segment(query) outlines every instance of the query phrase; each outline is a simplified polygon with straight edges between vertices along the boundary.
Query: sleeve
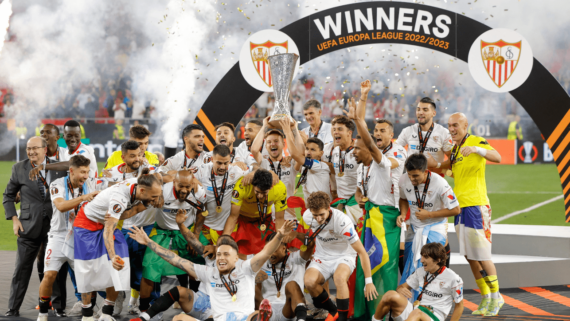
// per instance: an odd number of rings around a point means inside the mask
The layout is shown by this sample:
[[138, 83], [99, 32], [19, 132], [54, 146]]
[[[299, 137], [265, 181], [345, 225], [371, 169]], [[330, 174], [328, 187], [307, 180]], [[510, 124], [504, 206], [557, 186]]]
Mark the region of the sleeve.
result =
[[423, 277], [419, 271], [423, 270], [423, 267], [419, 268], [415, 271], [406, 279], [406, 283], [413, 289], [415, 290], [419, 290], [421, 282], [420, 284], [420, 282], [422, 277]]
[[5, 211], [5, 216], [7, 220], [11, 220], [12, 216], [17, 216], [17, 212], [15, 206], [15, 200], [17, 193], [21, 190], [21, 185], [18, 179], [17, 170], [18, 164], [14, 164], [12, 167], [12, 173], [9, 181], [3, 194], [3, 204]]
[[382, 155], [382, 159], [379, 164], [377, 162], [373, 160], [372, 163], [373, 163], [375, 167], [380, 168], [391, 168], [391, 162], [388, 157], [387, 157], [384, 155]]
[[243, 202], [243, 197], [245, 196], [246, 192], [244, 186], [243, 188], [242, 179], [241, 177], [236, 183], [234, 187], [234, 189], [232, 193], [232, 199], [231, 203], [236, 205], [241, 206]]
[[169, 158], [159, 167], [158, 173], [164, 172], [167, 173], [168, 171], [173, 170], [175, 169], [173, 165], [173, 158], [176, 156], [173, 156]]
[[241, 269], [243, 273], [247, 275], [254, 276], [255, 278], [256, 273], [252, 270], [251, 263], [251, 259], [247, 259], [249, 260], [241, 261], [241, 260], [235, 265], [237, 266]]
[[197, 281], [207, 282], [208, 280], [208, 276], [211, 272], [212, 267], [208, 267], [204, 265], [194, 264], [194, 270], [197, 277]]
[[463, 299], [463, 282], [460, 276], [456, 275], [454, 279], [451, 284], [451, 289], [452, 293], [451, 293], [455, 303], [460, 303]]
[[453, 146], [451, 135], [447, 129], [446, 130], [446, 134], [444, 138], [443, 136], [443, 146], [442, 148], [444, 152], [447, 152], [451, 150]]
[[398, 183], [400, 199], [407, 199], [407, 197], [405, 193], [405, 183], [404, 179], [405, 179], [404, 173], [400, 178]]
[[494, 148], [489, 144], [485, 138], [481, 137], [477, 137], [477, 139], [473, 145], [473, 146], [480, 147], [487, 150], [494, 150]]
[[159, 164], [158, 157], [156, 154], [147, 151], [146, 150], [145, 155], [150, 165], [155, 165], [155, 166]]
[[108, 181], [104, 179], [96, 179], [95, 186], [95, 190], [97, 191], [101, 191], [107, 188], [108, 186]]
[[287, 192], [286, 187], [284, 183], [280, 181], [275, 187], [276, 189], [274, 192], [275, 198], [274, 203], [275, 211], [278, 212], [283, 211], [287, 209]]
[[303, 265], [308, 261], [304, 259], [303, 259], [301, 255], [300, 256], [301, 251], [296, 251], [292, 253], [290, 259], [293, 265], [294, 264]]
[[55, 181], [50, 184], [50, 189], [51, 199], [52, 201], [58, 198], [65, 198], [64, 193], [65, 193], [65, 189], [64, 186], [63, 186], [56, 181]]
[[339, 225], [341, 222], [345, 223], [343, 227], [341, 228], [340, 229], [339, 234], [343, 235], [345, 239], [350, 243], [348, 244], [352, 244], [360, 240], [357, 233], [356, 232], [354, 226], [346, 214], [341, 216], [338, 216], [342, 218], [343, 219], [339, 220]]
[[386, 156], [389, 158], [395, 159], [398, 163], [400, 165], [404, 164], [406, 159], [406, 154], [402, 147], [402, 149], [390, 151]]
[[249, 153], [248, 153], [245, 158], [245, 164], [250, 167], [254, 164], [257, 164], [257, 162], [253, 156], [253, 154]]
[[195, 195], [197, 200], [203, 203], [206, 203], [206, 198], [207, 198], [206, 194], [206, 190], [201, 186], [199, 186], [198, 191]]
[[408, 127], [406, 128], [404, 128], [398, 137], [396, 141], [397, 144], [403, 147], [404, 147], [407, 145], [408, 145], [406, 137], [406, 132], [407, 134]]
[[457, 199], [454, 193], [452, 188], [445, 182], [442, 186], [440, 190], [440, 198], [444, 207], [450, 210], [458, 206], [459, 204]]
[[121, 195], [116, 195], [111, 198], [107, 212], [114, 218], [119, 219], [122, 214], [126, 209], [128, 205], [126, 197]]

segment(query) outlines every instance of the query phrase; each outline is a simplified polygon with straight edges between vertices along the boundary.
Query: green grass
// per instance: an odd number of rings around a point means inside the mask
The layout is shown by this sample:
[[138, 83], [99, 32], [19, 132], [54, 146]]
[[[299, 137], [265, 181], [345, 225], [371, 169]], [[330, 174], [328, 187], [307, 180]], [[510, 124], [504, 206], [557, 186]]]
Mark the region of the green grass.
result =
[[[490, 202], [493, 210], [492, 214], [495, 219], [513, 212], [525, 209], [533, 205], [550, 199], [562, 194], [559, 176], [555, 165], [499, 165], [495, 166], [487, 166], [486, 175]], [[501, 222], [501, 224], [548, 225], [565, 225], [564, 204], [562, 198], [529, 212], [521, 214]], [[0, 250], [16, 250], [16, 238], [13, 234], [11, 221], [0, 219]], [[11, 168], [14, 162], [0, 162], [0, 186], [3, 192], [11, 174]], [[100, 171], [104, 165], [101, 161], [98, 165]], [[301, 188], [296, 195], [303, 196]], [[4, 218], [4, 210], [2, 206], [0, 212]], [[453, 187], [453, 179], [449, 182]]]
[[[13, 233], [12, 224], [12, 220], [6, 220], [4, 214], [4, 207], [2, 206], [0, 210], [1, 217], [0, 218], [0, 251], [7, 250], [11, 251], [15, 251], [17, 246], [16, 243], [16, 237]], [[11, 175], [11, 169], [14, 162], [0, 161], [0, 186], [2, 194], [0, 197], [0, 199], [3, 199], [3, 194]], [[101, 171], [105, 163], [103, 162], [98, 162], [99, 171]], [[17, 209], [19, 209], [19, 204], [16, 205]]]

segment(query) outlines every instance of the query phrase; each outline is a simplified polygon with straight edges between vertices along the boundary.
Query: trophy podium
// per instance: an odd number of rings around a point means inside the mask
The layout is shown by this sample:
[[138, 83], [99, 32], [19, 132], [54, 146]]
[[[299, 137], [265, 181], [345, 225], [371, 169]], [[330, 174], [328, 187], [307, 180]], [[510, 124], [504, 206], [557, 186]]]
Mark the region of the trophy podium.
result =
[[270, 127], [282, 129], [278, 121], [288, 116], [293, 121], [294, 121], [290, 113], [290, 105], [289, 101], [291, 84], [293, 79], [295, 66], [299, 56], [293, 53], [286, 53], [268, 56], [269, 68], [273, 85], [275, 101], [274, 110], [269, 123]]

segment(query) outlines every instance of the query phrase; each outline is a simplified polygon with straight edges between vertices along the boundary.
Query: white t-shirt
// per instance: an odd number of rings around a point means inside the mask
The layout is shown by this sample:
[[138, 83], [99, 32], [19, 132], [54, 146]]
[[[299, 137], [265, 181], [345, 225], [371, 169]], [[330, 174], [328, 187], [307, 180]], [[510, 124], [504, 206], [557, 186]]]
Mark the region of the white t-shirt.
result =
[[160, 166], [158, 171], [159, 173], [166, 172], [173, 170], [177, 171], [182, 170], [185, 166], [195, 173], [201, 165], [209, 163], [211, 161], [211, 157], [208, 156], [208, 152], [202, 151], [198, 156], [196, 160], [187, 156], [184, 149], [173, 156], [169, 158]]
[[278, 173], [280, 168], [280, 179], [285, 185], [287, 189], [287, 193], [288, 197], [294, 195], [296, 181], [297, 171], [295, 171], [295, 166], [296, 162], [292, 159], [289, 166], [281, 165], [280, 167], [281, 161], [274, 161], [273, 164], [274, 169], [272, 168], [269, 156], [263, 156], [262, 163], [261, 161], [260, 167], [267, 170], [271, 172]]
[[[236, 148], [237, 149], [241, 149], [248, 152], [249, 153], [250, 151], [244, 139]], [[268, 150], [265, 146], [265, 141], [262, 145], [261, 152], [262, 156], [270, 155], [269, 154]]]
[[[315, 240], [316, 246], [314, 257], [323, 260], [345, 257], [356, 257], [356, 252], [351, 245], [360, 240], [352, 222], [348, 216], [337, 209], [331, 208], [332, 213], [332, 217], [330, 221], [318, 235]], [[319, 225], [317, 221], [313, 217], [312, 213], [308, 208], [303, 215], [303, 220], [309, 226], [313, 233], [318, 229]]]
[[[200, 167], [195, 174], [195, 176], [202, 184], [206, 191], [206, 195], [207, 209], [209, 213], [205, 218], [204, 225], [215, 230], [222, 230], [225, 226], [226, 221], [230, 214], [231, 210], [231, 201], [233, 190], [237, 181], [245, 175], [249, 173], [249, 171], [244, 171], [237, 166], [229, 166], [228, 171], [228, 177], [221, 206], [222, 206], [222, 213], [217, 213], [216, 211], [217, 205], [214, 193], [213, 185], [211, 179], [211, 174], [213, 166], [213, 163], [209, 163]], [[215, 175], [216, 186], [219, 192], [221, 190], [224, 176]]]
[[[444, 162], [444, 152], [450, 151], [453, 145], [449, 131], [449, 130], [434, 122], [434, 128], [430, 136], [425, 149], [437, 162]], [[401, 146], [408, 146], [408, 156], [410, 155], [419, 153], [420, 145], [418, 134], [418, 130], [419, 124], [415, 124], [403, 129], [396, 142]], [[422, 137], [425, 138], [427, 131], [422, 132]]]
[[[463, 282], [461, 277], [449, 268], [445, 268], [427, 287], [422, 296], [421, 305], [431, 307], [434, 313], [439, 320], [445, 320], [449, 313], [454, 303], [460, 303], [463, 299]], [[406, 281], [409, 286], [418, 291], [422, 291], [424, 284], [424, 278], [427, 273], [423, 267], [419, 267]], [[431, 273], [428, 278], [428, 281], [431, 277]]]
[[405, 148], [401, 146], [396, 143], [392, 143], [392, 147], [384, 155], [397, 161], [399, 165], [398, 167], [391, 169], [391, 176], [393, 187], [395, 206], [399, 209], [399, 195], [400, 195], [398, 186], [400, 178], [404, 172], [405, 162], [407, 158], [407, 152]]
[[319, 191], [323, 191], [332, 199], [330, 192], [330, 169], [328, 165], [321, 161], [305, 158], [305, 164], [301, 168], [299, 172], [302, 174], [307, 166], [309, 169], [307, 173], [306, 180], [303, 186], [303, 190], [305, 201], [311, 193]]
[[[458, 201], [452, 189], [444, 178], [437, 174], [432, 172], [430, 176], [431, 179], [425, 199], [424, 205], [424, 209], [431, 212], [440, 210], [444, 208], [451, 210], [459, 205]], [[416, 196], [414, 187], [408, 175], [404, 174], [400, 179], [399, 185], [400, 193], [400, 198], [408, 200], [410, 211], [410, 222], [415, 227], [422, 227], [439, 222], [447, 222], [447, 217], [420, 220], [416, 217], [415, 213], [418, 209]], [[418, 189], [420, 200], [424, 190], [425, 184], [419, 184]]]
[[[332, 128], [331, 124], [325, 122], [321, 120], [322, 121], [322, 125], [316, 137], [320, 139], [323, 143], [324, 144], [333, 143]], [[315, 137], [314, 133], [311, 132], [311, 128], [309, 125], [301, 130], [306, 133], [309, 139], [310, 138]]]
[[[57, 179], [50, 184], [50, 189], [53, 212], [50, 224], [50, 230], [48, 234], [51, 236], [60, 236], [65, 237], [68, 230], [72, 229], [74, 219], [70, 219], [69, 216], [73, 214], [75, 218], [75, 209], [72, 209], [66, 212], [59, 211], [55, 205], [54, 201], [58, 199], [71, 200], [80, 196], [88, 194], [95, 191], [99, 191], [104, 189], [108, 186], [105, 181], [96, 179], [91, 177], [87, 179], [81, 188], [73, 188], [73, 195], [67, 185], [67, 181], [69, 180], [69, 176], [63, 177]], [[81, 204], [76, 208], [80, 208], [82, 204]], [[81, 195], [79, 194], [81, 189], [82, 191]], [[67, 194], [67, 199], [66, 198], [66, 192]]]
[[50, 156], [46, 154], [50, 160], [50, 161], [54, 161], [59, 162], [63, 161], [63, 155], [66, 154], [67, 150], [66, 148], [59, 146], [58, 147], [56, 152], [54, 155]]
[[119, 219], [124, 211], [141, 202], [138, 200], [132, 200], [132, 198], [137, 181], [136, 179], [130, 179], [112, 186], [104, 190], [96, 196], [93, 200], [84, 206], [84, 213], [88, 219], [94, 222], [104, 224], [105, 222], [105, 216], [108, 212], [112, 218]]
[[364, 166], [364, 164], [360, 164], [358, 168], [357, 179], [357, 185], [363, 195], [364, 195], [363, 184], [363, 179], [368, 178], [367, 189], [367, 196], [371, 202], [377, 205], [395, 206], [396, 202], [394, 198], [394, 188], [391, 177], [391, 162], [384, 154], [380, 163], [376, 163], [373, 159], [370, 166]]
[[[176, 216], [179, 209], [186, 209], [187, 218], [184, 224], [187, 228], [194, 224], [197, 213], [196, 208], [184, 200], [179, 200], [176, 195], [173, 181], [164, 185], [163, 186], [163, 193], [164, 203], [163, 208], [158, 210], [156, 217], [156, 223], [160, 228], [170, 230], [180, 230], [176, 222]], [[186, 199], [198, 205], [197, 200], [202, 203], [206, 203], [206, 193], [203, 187], [199, 186], [197, 193], [195, 193], [195, 197], [190, 193]]]
[[[344, 151], [340, 152], [340, 147], [333, 147], [333, 143], [325, 144], [323, 156], [320, 160], [333, 163], [336, 176], [337, 192], [339, 198], [348, 199], [354, 195], [356, 191], [358, 164], [353, 154], [354, 150], [352, 148], [347, 155]], [[344, 157], [344, 175], [341, 177], [337, 175], [340, 173], [340, 164], [341, 156]], [[331, 148], [332, 150], [332, 156], [331, 153]]]
[[97, 178], [98, 172], [97, 162], [93, 148], [80, 142], [77, 148], [72, 152], [69, 151], [69, 149], [65, 149], [65, 153], [61, 154], [61, 161], [69, 161], [72, 156], [77, 155], [82, 155], [89, 159], [90, 163], [89, 167], [90, 169], [89, 173], [89, 177]]
[[[262, 295], [264, 299], [268, 299], [273, 304], [285, 304], [286, 300], [285, 289], [286, 284], [292, 281], [296, 281], [302, 290], [304, 286], [304, 280], [305, 268], [307, 261], [302, 258], [299, 251], [290, 253], [285, 266], [285, 270], [283, 278], [282, 285], [280, 290], [281, 294], [279, 298], [277, 298], [277, 288], [272, 269], [272, 264], [268, 261], [262, 266], [261, 270], [267, 274], [269, 278], [262, 282]], [[282, 261], [275, 266], [277, 278], [280, 276], [283, 266]]]
[[221, 320], [229, 312], [237, 312], [249, 315], [255, 311], [255, 304], [254, 300], [255, 294], [255, 277], [256, 273], [251, 269], [251, 259], [244, 261], [237, 261], [235, 268], [229, 275], [223, 275], [227, 283], [232, 282], [237, 288], [236, 301], [232, 301], [232, 297], [222, 282], [217, 266], [211, 267], [195, 264], [194, 265], [195, 272], [197, 276], [197, 280], [210, 285], [206, 287], [207, 293], [210, 297], [211, 308], [212, 308], [214, 320]]
[[[134, 226], [142, 227], [154, 224], [157, 212], [159, 211], [158, 209], [151, 207], [139, 213], [134, 216], [124, 220], [122, 225], [122, 229], [130, 228]], [[126, 173], [124, 172], [126, 164], [125, 163], [112, 167], [109, 171], [112, 176], [109, 178], [105, 178], [110, 182], [115, 182], [113, 183], [134, 179], [135, 183], [140, 171], [142, 171], [143, 168], [148, 167], [152, 175], [155, 171], [156, 167], [146, 164], [141, 165], [136, 172]]]

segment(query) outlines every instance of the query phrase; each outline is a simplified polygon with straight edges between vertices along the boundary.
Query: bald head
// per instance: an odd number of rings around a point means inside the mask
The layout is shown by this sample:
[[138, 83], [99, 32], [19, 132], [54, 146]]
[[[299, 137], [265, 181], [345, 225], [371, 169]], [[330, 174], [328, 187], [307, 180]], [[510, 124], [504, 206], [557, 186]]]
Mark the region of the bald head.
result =
[[191, 192], [191, 188], [192, 180], [193, 176], [191, 172], [187, 170], [181, 170], [177, 172], [174, 181], [174, 188], [176, 192], [178, 199], [182, 200], [186, 199]]
[[462, 113], [454, 113], [449, 117], [448, 124], [448, 128], [452, 138], [452, 140], [458, 144], [460, 143], [467, 133], [468, 123], [467, 117]]

